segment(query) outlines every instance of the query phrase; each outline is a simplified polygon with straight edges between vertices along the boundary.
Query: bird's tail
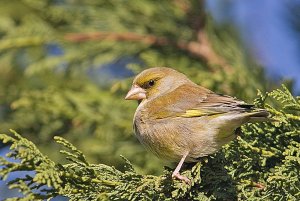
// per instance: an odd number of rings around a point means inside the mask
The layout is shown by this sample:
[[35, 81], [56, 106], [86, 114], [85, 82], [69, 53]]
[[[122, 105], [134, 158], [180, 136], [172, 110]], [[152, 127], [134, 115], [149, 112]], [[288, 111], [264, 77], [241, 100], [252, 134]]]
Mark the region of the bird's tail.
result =
[[256, 109], [246, 114], [249, 118], [250, 116], [250, 121], [248, 121], [253, 123], [256, 122], [268, 121], [272, 121], [271, 117], [270, 119], [269, 116], [269, 112], [267, 110], [263, 109]]

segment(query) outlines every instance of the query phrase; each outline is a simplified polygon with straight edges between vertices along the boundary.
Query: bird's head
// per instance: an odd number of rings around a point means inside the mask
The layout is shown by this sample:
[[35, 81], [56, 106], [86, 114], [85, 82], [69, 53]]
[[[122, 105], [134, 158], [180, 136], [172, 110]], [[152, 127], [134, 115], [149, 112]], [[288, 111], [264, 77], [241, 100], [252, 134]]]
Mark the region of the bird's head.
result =
[[130, 90], [127, 94], [125, 98], [127, 100], [136, 100], [141, 101], [145, 99], [149, 100], [165, 94], [175, 89], [179, 86], [187, 82], [191, 82], [185, 75], [173, 69], [164, 67], [153, 67], [155, 68], [150, 68], [143, 71], [134, 78], [132, 86]]

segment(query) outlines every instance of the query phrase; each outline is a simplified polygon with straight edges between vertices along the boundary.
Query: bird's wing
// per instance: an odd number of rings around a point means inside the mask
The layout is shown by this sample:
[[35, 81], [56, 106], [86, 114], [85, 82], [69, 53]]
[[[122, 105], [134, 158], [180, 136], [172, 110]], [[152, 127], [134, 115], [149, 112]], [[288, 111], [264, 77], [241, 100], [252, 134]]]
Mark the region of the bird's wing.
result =
[[159, 97], [152, 101], [151, 105], [151, 109], [149, 115], [156, 118], [175, 117], [195, 117], [215, 115], [231, 112], [250, 112], [254, 110], [253, 105], [245, 103], [245, 102], [229, 96], [217, 94], [207, 89], [197, 85], [184, 84], [174, 90], [163, 96]]
[[233, 97], [214, 93], [215, 92], [208, 91], [204, 99], [196, 101], [194, 106], [191, 108], [186, 108], [186, 113], [182, 116], [187, 117], [189, 117], [198, 116], [197, 113], [198, 112], [201, 114], [199, 116], [208, 115], [214, 115], [232, 112], [250, 112], [254, 110], [254, 105], [245, 103], [245, 102]]

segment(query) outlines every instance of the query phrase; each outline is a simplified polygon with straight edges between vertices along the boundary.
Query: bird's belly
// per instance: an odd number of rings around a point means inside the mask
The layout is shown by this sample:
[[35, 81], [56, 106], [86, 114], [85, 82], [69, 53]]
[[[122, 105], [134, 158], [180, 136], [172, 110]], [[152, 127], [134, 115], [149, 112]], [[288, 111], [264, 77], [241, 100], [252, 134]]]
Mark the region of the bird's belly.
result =
[[222, 130], [213, 122], [204, 118], [184, 118], [186, 119], [178, 118], [163, 120], [165, 119], [155, 120], [155, 123], [148, 120], [146, 122], [139, 119], [135, 119], [134, 126], [135, 133], [140, 142], [148, 149], [156, 155], [161, 158], [173, 161], [179, 161], [184, 153], [188, 151], [189, 153], [186, 159], [186, 162], [194, 162], [200, 157], [206, 156], [214, 153], [219, 150], [221, 146], [232, 140], [234, 136], [230, 129]]

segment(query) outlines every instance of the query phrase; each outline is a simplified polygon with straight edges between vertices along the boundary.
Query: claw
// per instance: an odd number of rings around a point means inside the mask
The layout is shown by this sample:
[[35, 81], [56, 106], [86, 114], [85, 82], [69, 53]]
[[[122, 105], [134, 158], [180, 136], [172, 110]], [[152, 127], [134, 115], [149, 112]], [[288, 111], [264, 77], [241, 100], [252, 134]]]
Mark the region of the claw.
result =
[[173, 178], [178, 179], [184, 182], [189, 185], [191, 185], [191, 183], [190, 179], [189, 179], [186, 177], [182, 175], [181, 176], [179, 172], [175, 173], [177, 172], [173, 172], [172, 177]]

